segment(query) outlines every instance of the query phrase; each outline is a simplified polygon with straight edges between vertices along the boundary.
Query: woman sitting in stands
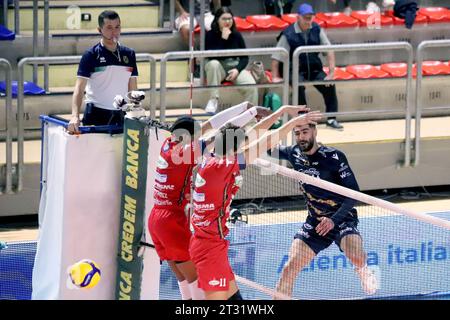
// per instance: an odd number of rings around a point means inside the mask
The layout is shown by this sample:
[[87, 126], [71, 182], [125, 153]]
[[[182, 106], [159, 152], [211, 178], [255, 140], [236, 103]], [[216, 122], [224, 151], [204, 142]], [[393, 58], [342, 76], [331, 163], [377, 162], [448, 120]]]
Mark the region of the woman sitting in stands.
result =
[[[205, 65], [206, 78], [208, 86], [218, 86], [224, 81], [228, 81], [238, 85], [249, 84], [256, 84], [255, 80], [250, 72], [246, 68], [249, 60], [247, 55], [238, 57], [219, 57], [211, 59]], [[247, 47], [241, 34], [237, 31], [232, 12], [228, 7], [221, 7], [216, 11], [214, 20], [211, 26], [211, 30], [206, 33], [205, 50], [218, 50], [243, 49]], [[243, 88], [238, 90], [244, 95], [243, 99], [257, 106], [258, 102], [258, 92], [257, 88]], [[219, 103], [219, 91], [217, 87], [211, 93], [210, 99], [205, 109], [206, 112], [214, 114], [217, 110]]]

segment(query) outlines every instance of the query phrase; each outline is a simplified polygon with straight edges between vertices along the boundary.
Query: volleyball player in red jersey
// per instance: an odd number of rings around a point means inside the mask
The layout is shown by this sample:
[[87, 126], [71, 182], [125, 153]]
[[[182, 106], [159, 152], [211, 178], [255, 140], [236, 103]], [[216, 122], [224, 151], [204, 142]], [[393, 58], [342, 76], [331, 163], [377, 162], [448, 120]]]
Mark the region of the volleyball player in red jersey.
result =
[[200, 153], [201, 146], [196, 141], [195, 137], [210, 130], [220, 128], [227, 120], [242, 116], [246, 117], [258, 115], [263, 116], [268, 114], [267, 109], [257, 108], [245, 102], [219, 113], [201, 125], [191, 117], [185, 116], [178, 118], [171, 127], [171, 136], [166, 139], [162, 146], [156, 168], [154, 194], [154, 205], [148, 221], [148, 227], [156, 250], [161, 260], [166, 260], [178, 279], [182, 299], [203, 299], [204, 295], [202, 290], [198, 288], [196, 271], [189, 254], [189, 242], [192, 234], [189, 227], [189, 220], [184, 210], [190, 199], [190, 193], [192, 170], [195, 164], [195, 160]]
[[[247, 133], [239, 126], [228, 124], [215, 136], [214, 147], [214, 153], [204, 156], [202, 163], [198, 167], [193, 196], [194, 210], [191, 220], [195, 232], [191, 239], [190, 248], [191, 259], [195, 264], [198, 276], [198, 286], [204, 290], [206, 299], [211, 300], [238, 300], [242, 299], [233, 274], [228, 258], [229, 241], [225, 239], [228, 233], [226, 222], [229, 215], [232, 198], [236, 195], [242, 182], [240, 170], [244, 168], [246, 163], [251, 163], [254, 158], [272, 148], [296, 126], [314, 123], [321, 118], [321, 114], [317, 112], [311, 112], [298, 116], [299, 111], [310, 111], [303, 107], [286, 106], [258, 123]], [[297, 116], [278, 129], [272, 131], [268, 134], [263, 134], [252, 142], [248, 143], [250, 139], [246, 139], [253, 132], [264, 132], [285, 112]]]

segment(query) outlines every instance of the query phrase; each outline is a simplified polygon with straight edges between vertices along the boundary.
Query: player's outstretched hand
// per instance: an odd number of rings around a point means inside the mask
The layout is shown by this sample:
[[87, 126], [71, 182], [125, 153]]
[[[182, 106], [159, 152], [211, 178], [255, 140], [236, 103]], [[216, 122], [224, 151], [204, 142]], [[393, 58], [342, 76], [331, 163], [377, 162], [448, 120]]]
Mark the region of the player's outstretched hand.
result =
[[287, 113], [288, 114], [292, 117], [296, 117], [300, 114], [309, 112], [310, 110], [311, 109], [304, 105], [285, 105], [281, 107], [283, 113]]
[[322, 118], [323, 114], [319, 111], [311, 111], [296, 117], [294, 121], [295, 121], [297, 126], [299, 126], [309, 124], [317, 125], [317, 122]]
[[264, 118], [272, 114], [272, 111], [269, 109], [265, 107], [258, 106], [256, 107], [257, 113], [256, 118], [259, 119]]

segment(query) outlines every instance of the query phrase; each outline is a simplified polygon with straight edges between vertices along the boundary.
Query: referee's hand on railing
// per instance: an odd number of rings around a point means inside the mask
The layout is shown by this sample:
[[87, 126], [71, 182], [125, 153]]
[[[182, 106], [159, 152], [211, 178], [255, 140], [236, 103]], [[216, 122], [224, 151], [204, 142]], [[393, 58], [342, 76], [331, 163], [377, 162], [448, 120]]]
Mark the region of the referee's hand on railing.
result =
[[80, 124], [80, 121], [79, 116], [77, 116], [73, 115], [70, 120], [68, 125], [67, 130], [69, 134], [80, 134], [79, 128]]

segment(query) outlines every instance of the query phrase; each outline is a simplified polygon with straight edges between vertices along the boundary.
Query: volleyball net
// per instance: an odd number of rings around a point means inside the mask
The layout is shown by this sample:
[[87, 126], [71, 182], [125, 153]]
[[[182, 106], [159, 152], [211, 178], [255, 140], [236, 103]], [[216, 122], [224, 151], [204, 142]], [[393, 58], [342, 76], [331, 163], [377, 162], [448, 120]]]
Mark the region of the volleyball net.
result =
[[[323, 250], [303, 267], [293, 282], [292, 299], [354, 299], [399, 297], [450, 291], [450, 212], [428, 214], [415, 212], [389, 202], [324, 181], [294, 170], [268, 159], [259, 159], [243, 172], [244, 183], [233, 203], [229, 224], [230, 232], [227, 238], [230, 242], [229, 259], [244, 299], [290, 298], [277, 292], [277, 286], [289, 257], [289, 252], [295, 235], [303, 232], [304, 237], [313, 227], [304, 223], [309, 215], [299, 181], [329, 191], [333, 196], [327, 200], [353, 198], [359, 221], [357, 228], [362, 238], [368, 265], [377, 277], [380, 286], [374, 295], [367, 295], [350, 259], [334, 244]], [[80, 220], [80, 226], [64, 229], [62, 243], [71, 249], [65, 250], [64, 262], [49, 263], [47, 259], [42, 260], [42, 268], [57, 267], [65, 271], [65, 261], [73, 262], [81, 258], [92, 258], [102, 266], [102, 280], [97, 288], [106, 292], [96, 298], [113, 299], [113, 284], [117, 280], [114, 266], [118, 243], [122, 244], [117, 235], [111, 236], [111, 230], [123, 230], [119, 226], [123, 225], [112, 212], [121, 213], [119, 201], [111, 202], [107, 195], [116, 199], [120, 185], [120, 177], [110, 174], [120, 172], [126, 162], [117, 161], [117, 155], [126, 154], [131, 162], [130, 154], [125, 152], [125, 146], [138, 147], [136, 143], [123, 144], [120, 137], [88, 135], [75, 138], [66, 135], [56, 127], [49, 127], [49, 132], [65, 143], [66, 148], [76, 148], [98, 159], [100, 151], [112, 156], [111, 165], [97, 169], [99, 176], [93, 177], [90, 170], [78, 179], [85, 181], [83, 189], [74, 184], [71, 199], [77, 199], [73, 216], [65, 207], [63, 216], [60, 210], [55, 210], [55, 217], [60, 217], [62, 225], [70, 225], [64, 221], [72, 216]], [[142, 277], [142, 287], [146, 289], [153, 280], [159, 283], [153, 287], [160, 299], [180, 299], [177, 281], [166, 263], [162, 263], [160, 275], [156, 278], [152, 263], [146, 265], [144, 260]], [[139, 129], [149, 141], [148, 164], [148, 175], [142, 175], [147, 184], [145, 193], [148, 201], [151, 194], [150, 181], [154, 180], [154, 168], [161, 142], [168, 133], [162, 129], [151, 131], [152, 125], [140, 125]], [[0, 266], [2, 276], [8, 275], [4, 271], [18, 270], [3, 263], [18, 260], [14, 246], [9, 244], [9, 248], [0, 250]], [[92, 188], [91, 192], [98, 190], [108, 190], [107, 194], [89, 201], [86, 208], [79, 209], [79, 199], [83, 198], [88, 187]], [[1, 292], [0, 297], [14, 298], [10, 292], [17, 293], [18, 281], [3, 278], [0, 292], [8, 287], [8, 292]], [[91, 220], [92, 230], [97, 225], [104, 225], [106, 219], [112, 220], [113, 227], [105, 228], [103, 236], [98, 231], [86, 232], [86, 219]], [[31, 263], [24, 278], [26, 296], [31, 296]], [[136, 240], [141, 240], [140, 234], [147, 229], [145, 217], [143, 225], [136, 225]], [[56, 197], [60, 194], [52, 191], [52, 180], [46, 179], [47, 194]], [[98, 201], [106, 201], [111, 208], [103, 217], [104, 207]], [[53, 163], [62, 163], [57, 159], [48, 159], [48, 168], [54, 168]], [[75, 291], [83, 299], [90, 298], [85, 291]], [[98, 181], [103, 179], [108, 187], [98, 188]], [[137, 255], [140, 245], [132, 245], [132, 253]], [[155, 255], [153, 248], [147, 248], [144, 255]], [[81, 174], [70, 166], [67, 171], [74, 175]], [[93, 239], [97, 242], [104, 241], [104, 245], [92, 247]], [[54, 243], [53, 232], [48, 232], [49, 241]], [[56, 278], [66, 280], [65, 274], [58, 269], [61, 275]], [[92, 143], [91, 139], [100, 140], [96, 145]], [[111, 185], [117, 190], [111, 195]], [[41, 232], [41, 252], [44, 238]], [[66, 162], [78, 167], [80, 163]], [[52, 215], [46, 214], [44, 218], [49, 220]], [[105, 254], [105, 246], [112, 247]], [[46, 250], [45, 254], [49, 255], [54, 251]], [[111, 147], [99, 149], [109, 143]], [[10, 285], [4, 286], [5, 281], [10, 281]], [[93, 162], [89, 157], [86, 165]], [[77, 257], [68, 258], [69, 253]], [[62, 153], [45, 153], [58, 155]]]
[[[450, 286], [447, 280], [450, 275], [450, 213], [425, 214], [416, 212], [390, 202], [325, 181], [280, 165], [268, 160], [259, 159], [253, 164], [260, 169], [260, 174], [267, 176], [274, 175], [281, 177], [287, 186], [300, 188], [299, 182], [315, 186], [330, 193], [330, 199], [343, 198], [354, 199], [359, 222], [357, 228], [361, 236], [367, 264], [378, 280], [378, 290], [373, 295], [367, 295], [351, 260], [358, 248], [348, 247], [349, 254], [342, 252], [336, 244], [332, 244], [304, 266], [295, 279], [292, 294], [292, 299], [353, 299], [389, 297], [428, 294], [436, 292], [449, 292]], [[250, 213], [245, 220], [249, 223], [236, 225], [230, 229], [230, 259], [236, 274], [261, 286], [249, 286], [248, 281], [239, 283], [245, 299], [271, 299], [271, 292], [263, 288], [275, 290], [289, 258], [289, 252], [295, 235], [300, 235], [307, 241], [314, 226], [305, 223], [308, 213], [303, 195], [299, 195], [280, 199], [267, 199], [254, 206], [242, 201], [236, 206], [240, 212]], [[246, 180], [243, 187], [271, 189], [271, 185], [266, 183], [258, 185]], [[328, 245], [311, 239], [313, 245], [324, 246]], [[340, 229], [345, 235], [348, 225]], [[287, 297], [281, 296], [275, 297], [283, 299]], [[305, 252], [297, 252], [298, 256]]]
[[[259, 159], [244, 171], [244, 182], [240, 191], [244, 194], [278, 196], [233, 201], [229, 225], [229, 260], [244, 299], [364, 299], [389, 298], [425, 295], [450, 291], [450, 284], [447, 280], [450, 275], [450, 212], [430, 213], [420, 213], [402, 206], [328, 182], [279, 164], [276, 159]], [[353, 199], [358, 219], [357, 230], [362, 238], [363, 252], [367, 266], [378, 282], [376, 292], [368, 295], [353, 262], [358, 263], [357, 248], [349, 247], [346, 253], [335, 243], [328, 244], [312, 240], [313, 246], [326, 247], [305, 265], [293, 280], [292, 297], [281, 292], [280, 279], [289, 260], [291, 247], [295, 236], [301, 236], [306, 239], [315, 227], [307, 222], [308, 210], [301, 183], [311, 185], [330, 194], [330, 199], [317, 201], [341, 202], [345, 199]], [[162, 268], [160, 295], [162, 299], [174, 299], [176, 288], [174, 284], [170, 285], [170, 270]], [[343, 235], [348, 234], [350, 225], [345, 225], [340, 229]], [[306, 253], [297, 251], [299, 258]]]

